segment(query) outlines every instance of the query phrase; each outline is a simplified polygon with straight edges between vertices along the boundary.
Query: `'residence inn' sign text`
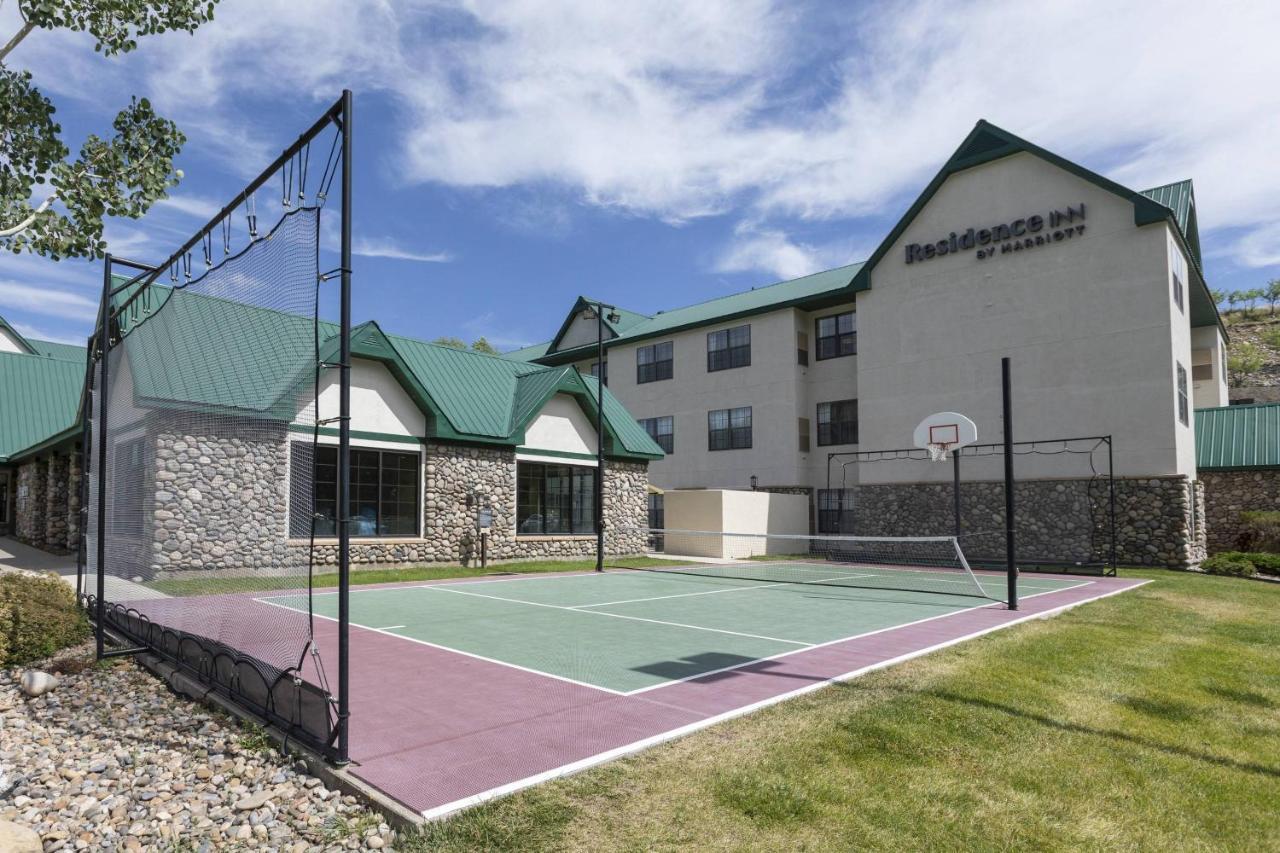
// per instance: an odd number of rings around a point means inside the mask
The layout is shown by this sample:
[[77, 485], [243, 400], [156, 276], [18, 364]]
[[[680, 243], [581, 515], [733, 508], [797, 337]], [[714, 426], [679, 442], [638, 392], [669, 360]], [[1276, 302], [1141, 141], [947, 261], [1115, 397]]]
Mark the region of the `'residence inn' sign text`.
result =
[[951, 254], [976, 249], [976, 257], [982, 261], [997, 254], [1011, 254], [1046, 245], [1071, 240], [1084, 234], [1085, 204], [1076, 206], [1067, 206], [1065, 210], [1050, 210], [1047, 216], [1035, 215], [987, 228], [969, 228], [961, 232], [952, 231], [947, 238], [924, 244], [912, 243], [905, 247], [907, 265]]

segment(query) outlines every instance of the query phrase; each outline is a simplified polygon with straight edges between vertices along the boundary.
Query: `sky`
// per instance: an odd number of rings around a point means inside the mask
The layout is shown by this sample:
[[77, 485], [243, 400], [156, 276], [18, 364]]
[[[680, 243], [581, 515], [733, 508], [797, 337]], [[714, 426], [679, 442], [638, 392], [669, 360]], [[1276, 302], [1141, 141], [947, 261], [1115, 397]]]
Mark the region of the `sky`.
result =
[[[977, 121], [983, 118], [1134, 189], [1193, 178], [1208, 282], [1213, 289], [1253, 289], [1280, 275], [1280, 49], [1280, 3], [1131, 2], [771, 2], [764, 0], [602, 3], [597, 0], [510, 0], [458, 3], [393, 0], [222, 0], [213, 21], [194, 32], [143, 37], [134, 53], [104, 59], [84, 34], [35, 30], [10, 56], [56, 104], [67, 142], [74, 150], [88, 133], [110, 134], [113, 115], [134, 95], [146, 96], [189, 137], [178, 161], [184, 181], [140, 220], [112, 220], [105, 231], [112, 253], [152, 263], [164, 260], [348, 87], [355, 92], [353, 309], [356, 322], [374, 318], [386, 331], [422, 338], [483, 336], [502, 350], [549, 339], [579, 293], [648, 314], [865, 259]], [[102, 262], [0, 255], [0, 314], [30, 337], [80, 343], [93, 326]], [[0, 4], [0, 40], [20, 26], [14, 3]], [[325, 264], [336, 245], [336, 210], [325, 213]]]

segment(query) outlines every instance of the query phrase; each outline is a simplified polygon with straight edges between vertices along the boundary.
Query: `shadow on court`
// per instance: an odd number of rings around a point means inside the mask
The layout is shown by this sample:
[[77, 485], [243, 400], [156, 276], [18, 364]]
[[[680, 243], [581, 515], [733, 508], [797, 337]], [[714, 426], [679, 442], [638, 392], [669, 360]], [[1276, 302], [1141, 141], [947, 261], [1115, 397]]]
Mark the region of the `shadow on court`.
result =
[[713, 683], [744, 675], [769, 675], [775, 677], [807, 681], [828, 681], [826, 676], [812, 676], [791, 672], [779, 671], [785, 664], [780, 661], [765, 660], [726, 653], [704, 653], [675, 660], [658, 662], [633, 668], [637, 672], [658, 676], [672, 681], [691, 680], [701, 683]]

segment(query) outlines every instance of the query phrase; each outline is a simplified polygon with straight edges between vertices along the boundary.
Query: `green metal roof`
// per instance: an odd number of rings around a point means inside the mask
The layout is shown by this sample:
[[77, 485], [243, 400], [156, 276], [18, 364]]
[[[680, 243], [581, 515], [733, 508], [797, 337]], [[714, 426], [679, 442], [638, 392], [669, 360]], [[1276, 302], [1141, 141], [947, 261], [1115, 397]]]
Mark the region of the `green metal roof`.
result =
[[86, 361], [87, 350], [85, 346], [46, 341], [28, 338], [27, 341], [38, 355], [63, 360], [75, 361], [83, 365]]
[[1201, 470], [1280, 468], [1280, 403], [1230, 406], [1196, 410], [1196, 449], [1197, 467]]
[[[156, 293], [136, 299], [118, 322], [126, 337], [135, 395], [155, 405], [201, 406], [220, 413], [251, 417], [291, 418], [302, 400], [310, 394], [315, 337], [318, 330], [322, 361], [336, 361], [338, 326], [304, 317], [178, 289], [152, 285]], [[352, 330], [352, 355], [383, 361], [428, 417], [428, 438], [518, 446], [524, 442], [524, 430], [553, 394], [561, 392], [574, 396], [593, 414], [596, 397], [592, 385], [571, 368], [550, 368], [383, 333], [376, 323], [366, 322]], [[649, 459], [662, 458], [661, 449], [610, 394], [606, 393], [606, 443], [611, 439], [610, 455]], [[234, 330], [235, 340], [220, 345], [209, 335], [216, 329]]]
[[1187, 242], [1196, 264], [1201, 266], [1202, 262], [1195, 208], [1193, 183], [1189, 179], [1142, 191], [1141, 195], [1145, 196], [1170, 209], [1178, 226]]
[[[632, 322], [619, 322], [620, 332], [610, 343], [654, 338], [690, 328], [724, 322], [790, 306], [818, 307], [854, 299], [853, 293], [846, 289], [863, 264], [853, 264], [773, 284], [648, 316], [632, 313]], [[548, 352], [554, 341], [507, 353], [504, 357], [514, 360], [542, 360], [547, 363], [559, 363], [576, 360], [590, 354], [594, 344], [556, 352]]]
[[85, 370], [85, 363], [26, 353], [0, 353], [0, 462], [6, 462], [76, 426]]
[[8, 322], [0, 315], [0, 329], [6, 330], [10, 335], [16, 339], [20, 346], [24, 347], [30, 351], [34, 351], [34, 348], [28, 340], [23, 336]]

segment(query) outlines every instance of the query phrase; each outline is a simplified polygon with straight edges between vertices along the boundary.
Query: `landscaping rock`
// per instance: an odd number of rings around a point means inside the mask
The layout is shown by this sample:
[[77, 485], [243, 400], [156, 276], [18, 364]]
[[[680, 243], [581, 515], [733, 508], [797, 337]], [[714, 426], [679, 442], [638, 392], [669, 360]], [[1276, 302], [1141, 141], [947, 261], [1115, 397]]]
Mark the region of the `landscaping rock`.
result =
[[[224, 850], [319, 851], [350, 849], [390, 849], [396, 840], [390, 828], [357, 801], [330, 790], [295, 759], [257, 747], [260, 737], [242, 740], [235, 720], [174, 695], [158, 680], [130, 662], [122, 661], [103, 667], [65, 667], [61, 689], [26, 698], [21, 672], [0, 669], [0, 755], [12, 788], [0, 801], [0, 851]], [[91, 661], [92, 650], [84, 647], [74, 655]]]
[[56, 689], [59, 685], [58, 678], [46, 672], [35, 670], [29, 670], [22, 674], [20, 683], [23, 693], [30, 697], [37, 697]]

